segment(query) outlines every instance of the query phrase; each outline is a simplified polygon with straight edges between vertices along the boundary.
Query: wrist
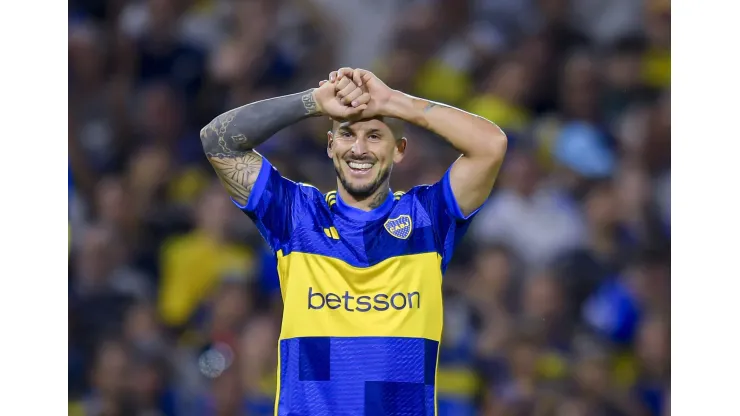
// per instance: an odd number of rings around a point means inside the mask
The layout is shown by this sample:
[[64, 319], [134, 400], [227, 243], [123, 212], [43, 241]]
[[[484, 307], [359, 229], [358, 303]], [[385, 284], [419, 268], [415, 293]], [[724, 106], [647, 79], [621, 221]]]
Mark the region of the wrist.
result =
[[394, 89], [389, 100], [385, 107], [384, 116], [396, 118], [415, 124], [423, 124], [423, 109], [426, 104], [417, 98]]
[[305, 108], [308, 116], [311, 117], [320, 116], [324, 114], [324, 112], [319, 99], [317, 96], [318, 88], [313, 88], [302, 95], [302, 101]]
[[397, 90], [393, 90], [387, 102], [383, 107], [381, 111], [381, 116], [403, 119], [410, 114], [410, 112], [413, 108], [412, 99], [409, 95]]

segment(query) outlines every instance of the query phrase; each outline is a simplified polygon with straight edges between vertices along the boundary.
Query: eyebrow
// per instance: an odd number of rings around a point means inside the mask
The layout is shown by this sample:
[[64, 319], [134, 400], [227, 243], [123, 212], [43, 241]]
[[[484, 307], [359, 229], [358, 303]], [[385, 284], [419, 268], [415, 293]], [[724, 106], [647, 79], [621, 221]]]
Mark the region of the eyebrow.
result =
[[[382, 130], [375, 128], [371, 128], [366, 131], [366, 134], [378, 134], [382, 135], [383, 134]], [[337, 128], [337, 132], [344, 132], [355, 133], [355, 131], [349, 127], [344, 126], [346, 127], [339, 127]]]

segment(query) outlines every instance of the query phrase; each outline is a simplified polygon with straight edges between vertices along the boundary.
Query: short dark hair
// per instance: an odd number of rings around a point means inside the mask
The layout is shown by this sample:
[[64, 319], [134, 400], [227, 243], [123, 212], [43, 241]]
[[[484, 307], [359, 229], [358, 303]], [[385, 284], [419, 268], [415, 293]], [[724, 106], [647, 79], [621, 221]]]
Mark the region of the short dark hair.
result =
[[398, 140], [404, 137], [405, 129], [405, 122], [400, 119], [389, 117], [381, 119], [383, 122], [388, 125], [395, 138]]
[[[399, 140], [404, 137], [405, 127], [405, 122], [400, 119], [389, 117], [375, 117], [379, 120], [388, 125], [388, 126], [396, 140]], [[341, 122], [333, 119], [332, 124], [332, 130], [335, 134]]]

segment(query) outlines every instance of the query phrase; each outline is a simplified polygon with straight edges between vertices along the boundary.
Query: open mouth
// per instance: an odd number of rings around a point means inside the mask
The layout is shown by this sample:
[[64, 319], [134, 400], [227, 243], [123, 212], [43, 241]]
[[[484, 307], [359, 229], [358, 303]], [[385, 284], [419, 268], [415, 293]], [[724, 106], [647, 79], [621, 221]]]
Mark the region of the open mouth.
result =
[[368, 162], [364, 162], [349, 161], [347, 164], [352, 172], [358, 174], [363, 174], [369, 172], [370, 170], [373, 166], [373, 164]]

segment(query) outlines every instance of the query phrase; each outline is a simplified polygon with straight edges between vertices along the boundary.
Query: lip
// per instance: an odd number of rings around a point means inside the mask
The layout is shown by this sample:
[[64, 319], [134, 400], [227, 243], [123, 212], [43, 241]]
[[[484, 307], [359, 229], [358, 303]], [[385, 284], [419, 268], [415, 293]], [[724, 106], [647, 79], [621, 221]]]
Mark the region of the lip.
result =
[[352, 176], [360, 177], [364, 177], [368, 175], [373, 169], [373, 167], [370, 168], [365, 170], [356, 170], [349, 166], [349, 162], [345, 161], [345, 163], [348, 169]]

